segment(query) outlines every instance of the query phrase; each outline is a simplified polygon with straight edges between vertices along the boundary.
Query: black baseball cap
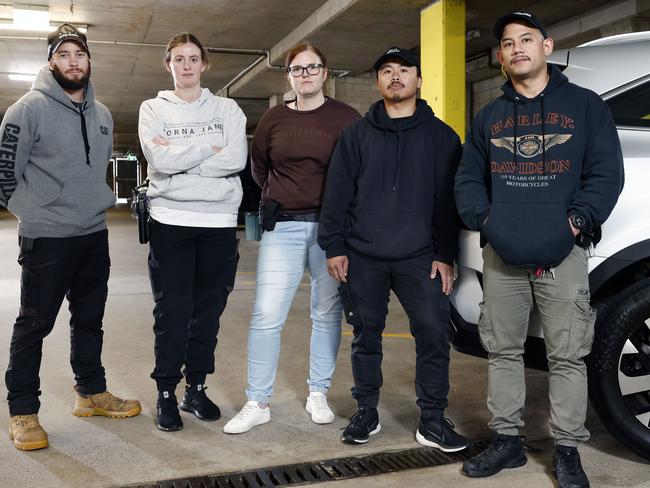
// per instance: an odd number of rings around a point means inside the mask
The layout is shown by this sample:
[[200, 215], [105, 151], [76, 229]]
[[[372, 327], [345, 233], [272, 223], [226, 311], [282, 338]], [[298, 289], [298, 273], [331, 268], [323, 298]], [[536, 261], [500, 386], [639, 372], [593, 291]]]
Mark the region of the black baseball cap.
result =
[[377, 59], [374, 65], [374, 70], [378, 71], [385, 62], [390, 59], [399, 59], [405, 63], [404, 66], [415, 66], [419, 75], [421, 71], [419, 60], [410, 50], [397, 47], [391, 47]]
[[539, 18], [530, 12], [520, 11], [516, 11], [501, 17], [496, 21], [493, 32], [498, 42], [500, 42], [502, 38], [504, 29], [506, 25], [512, 22], [524, 22], [539, 30], [545, 39], [549, 37], [548, 34]]
[[89, 57], [90, 57], [86, 36], [70, 24], [65, 23], [57, 28], [57, 30], [49, 34], [47, 38], [48, 44], [48, 61], [58, 49], [61, 44], [65, 42], [76, 42], [81, 48], [85, 50]]

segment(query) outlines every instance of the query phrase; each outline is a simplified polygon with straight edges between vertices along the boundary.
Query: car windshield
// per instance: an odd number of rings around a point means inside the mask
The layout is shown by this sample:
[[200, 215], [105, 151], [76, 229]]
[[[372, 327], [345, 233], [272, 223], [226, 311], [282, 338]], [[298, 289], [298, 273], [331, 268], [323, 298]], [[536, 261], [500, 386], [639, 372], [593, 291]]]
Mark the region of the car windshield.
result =
[[612, 112], [616, 125], [626, 126], [645, 127], [650, 128], [650, 81], [625, 92], [607, 101], [608, 106]]

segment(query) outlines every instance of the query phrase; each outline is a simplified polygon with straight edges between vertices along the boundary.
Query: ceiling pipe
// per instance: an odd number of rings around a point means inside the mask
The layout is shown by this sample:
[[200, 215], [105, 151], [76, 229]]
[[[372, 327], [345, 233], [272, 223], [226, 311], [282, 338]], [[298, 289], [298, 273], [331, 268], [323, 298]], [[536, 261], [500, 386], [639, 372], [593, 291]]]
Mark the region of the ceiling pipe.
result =
[[[204, 47], [208, 52], [218, 54], [256, 55], [261, 55], [265, 54], [269, 51], [265, 49], [244, 49], [236, 48], [214, 47]], [[87, 40], [88, 44], [97, 44], [123, 46], [138, 47], [145, 47], [166, 48], [167, 44], [136, 42], [115, 41]], [[37, 36], [26, 36], [4, 35], [0, 35], [0, 40], [26, 40], [47, 41], [47, 37]]]
[[262, 55], [260, 56], [254, 61], [246, 67], [237, 75], [232, 79], [216, 93], [221, 96], [230, 97], [230, 93], [229, 91], [230, 87], [242, 78], [249, 72], [264, 60], [268, 60], [270, 53], [271, 52], [267, 51]]
[[[274, 65], [270, 63], [270, 50], [266, 49], [248, 49], [217, 47], [205, 47], [206, 51], [212, 54], [255, 55], [260, 56], [247, 66], [237, 75], [216, 93], [230, 97], [229, 88], [242, 78], [256, 66], [266, 59], [267, 68], [286, 70], [285, 66], [281, 65]], [[88, 44], [96, 44], [133, 47], [167, 48], [166, 44], [135, 42], [113, 41], [88, 40]], [[47, 41], [47, 37], [0, 35], [0, 40], [26, 40]], [[343, 77], [350, 73], [350, 70], [330, 69], [331, 74], [338, 77]]]

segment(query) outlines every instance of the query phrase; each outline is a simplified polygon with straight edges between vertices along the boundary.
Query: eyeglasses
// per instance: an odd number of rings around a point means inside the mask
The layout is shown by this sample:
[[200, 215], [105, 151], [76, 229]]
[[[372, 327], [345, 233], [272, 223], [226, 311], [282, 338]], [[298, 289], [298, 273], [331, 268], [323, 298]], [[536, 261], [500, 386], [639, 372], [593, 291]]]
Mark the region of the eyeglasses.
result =
[[321, 64], [310, 64], [306, 66], [294, 65], [296, 66], [290, 66], [286, 71], [294, 77], [302, 77], [305, 71], [311, 76], [319, 75], [321, 69], [325, 67]]

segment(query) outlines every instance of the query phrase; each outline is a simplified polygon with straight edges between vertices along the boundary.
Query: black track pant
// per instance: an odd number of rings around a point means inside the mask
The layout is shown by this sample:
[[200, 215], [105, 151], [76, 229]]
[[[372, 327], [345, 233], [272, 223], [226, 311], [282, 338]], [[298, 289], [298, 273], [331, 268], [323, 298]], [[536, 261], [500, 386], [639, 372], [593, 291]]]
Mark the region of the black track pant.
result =
[[348, 286], [362, 324], [355, 327], [352, 345], [352, 369], [355, 383], [352, 392], [360, 407], [376, 408], [379, 400], [379, 391], [383, 381], [381, 368], [383, 355], [382, 350], [382, 333], [384, 329], [390, 290], [394, 291], [409, 318], [411, 332], [415, 339], [416, 353], [416, 371], [415, 384], [418, 405], [424, 418], [441, 416], [447, 405], [448, 388], [449, 346], [448, 329], [450, 310], [448, 297], [442, 292], [440, 276], [430, 279], [432, 256], [425, 255], [403, 260], [383, 260], [371, 258], [349, 251]]
[[14, 326], [10, 349], [10, 361], [5, 377], [8, 393], [10, 416], [38, 413], [40, 406], [40, 385], [39, 372], [41, 361], [43, 340], [52, 329], [64, 297], [68, 299], [71, 316], [70, 323], [71, 348], [70, 361], [75, 377], [77, 391], [84, 394], [95, 394], [106, 390], [105, 372], [101, 362], [103, 335], [102, 326], [109, 274], [108, 231], [104, 230], [87, 235], [65, 238], [40, 238], [35, 240], [31, 250], [21, 249], [18, 261], [22, 267], [20, 312]]
[[150, 241], [149, 270], [154, 300], [155, 367], [151, 377], [156, 381], [158, 391], [173, 391], [184, 375], [188, 384], [203, 384], [207, 375], [214, 372], [214, 356], [220, 324], [219, 319], [226, 305], [228, 295], [234, 284], [238, 254], [235, 228], [204, 228], [167, 225], [155, 221], [151, 224]]

